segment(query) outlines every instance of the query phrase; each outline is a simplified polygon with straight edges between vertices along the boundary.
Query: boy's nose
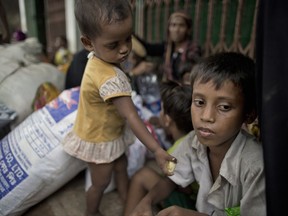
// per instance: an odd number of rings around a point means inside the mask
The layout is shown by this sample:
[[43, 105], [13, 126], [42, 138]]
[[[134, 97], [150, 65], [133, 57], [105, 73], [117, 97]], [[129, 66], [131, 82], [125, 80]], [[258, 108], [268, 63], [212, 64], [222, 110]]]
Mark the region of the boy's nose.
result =
[[207, 122], [215, 122], [215, 117], [214, 112], [212, 108], [207, 107], [205, 108], [204, 109], [201, 115], [201, 120]]

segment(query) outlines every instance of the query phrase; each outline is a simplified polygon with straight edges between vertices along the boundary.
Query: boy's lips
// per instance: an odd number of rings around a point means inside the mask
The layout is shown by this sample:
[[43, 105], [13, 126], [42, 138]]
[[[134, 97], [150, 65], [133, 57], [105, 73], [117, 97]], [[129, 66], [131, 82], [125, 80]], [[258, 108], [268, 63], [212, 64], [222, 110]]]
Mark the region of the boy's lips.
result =
[[200, 127], [198, 129], [197, 127], [198, 133], [199, 131], [200, 136], [204, 137], [208, 137], [216, 133], [213, 132], [215, 131], [210, 130], [212, 129]]

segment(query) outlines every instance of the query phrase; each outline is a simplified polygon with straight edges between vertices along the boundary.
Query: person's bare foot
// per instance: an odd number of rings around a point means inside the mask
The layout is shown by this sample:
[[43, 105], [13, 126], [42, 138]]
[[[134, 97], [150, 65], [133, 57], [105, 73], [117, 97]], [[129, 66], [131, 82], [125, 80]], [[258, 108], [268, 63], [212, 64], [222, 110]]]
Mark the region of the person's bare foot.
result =
[[99, 212], [95, 213], [87, 213], [83, 216], [104, 216]]

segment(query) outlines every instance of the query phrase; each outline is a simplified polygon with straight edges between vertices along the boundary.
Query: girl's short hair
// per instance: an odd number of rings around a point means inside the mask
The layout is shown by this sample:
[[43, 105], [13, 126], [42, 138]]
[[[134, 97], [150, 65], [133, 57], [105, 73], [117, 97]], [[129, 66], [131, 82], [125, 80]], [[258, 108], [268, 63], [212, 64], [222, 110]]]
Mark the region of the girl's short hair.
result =
[[127, 18], [132, 15], [132, 10], [130, 2], [127, 0], [76, 0], [75, 7], [75, 11], [74, 9], [76, 19], [80, 30], [82, 34], [90, 38], [94, 38], [99, 36], [102, 32], [102, 28], [104, 24], [109, 24], [125, 20]]
[[163, 108], [164, 113], [170, 116], [170, 117], [176, 124], [178, 129], [185, 132], [186, 133], [190, 132], [193, 128], [192, 124], [191, 115], [192, 92], [190, 86], [184, 85], [183, 86], [176, 82], [172, 81], [169, 81], [161, 83], [160, 87], [161, 97]]
[[213, 55], [203, 59], [198, 64], [193, 67], [191, 74], [191, 80], [192, 92], [193, 90], [193, 86], [196, 81], [198, 81], [203, 84], [208, 82], [213, 81], [215, 85], [215, 89], [219, 89], [223, 84], [227, 80], [231, 81], [238, 87], [242, 90], [245, 102], [244, 107], [245, 107], [244, 114], [248, 114], [252, 112], [256, 112], [256, 90], [255, 69], [255, 65], [254, 61], [250, 58], [239, 53], [231, 52], [226, 52]]

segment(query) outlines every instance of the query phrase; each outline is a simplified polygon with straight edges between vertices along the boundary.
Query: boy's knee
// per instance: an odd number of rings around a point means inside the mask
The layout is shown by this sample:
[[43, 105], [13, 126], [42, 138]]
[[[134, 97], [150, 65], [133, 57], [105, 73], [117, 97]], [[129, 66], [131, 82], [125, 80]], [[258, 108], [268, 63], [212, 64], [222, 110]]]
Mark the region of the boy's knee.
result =
[[137, 172], [132, 176], [131, 181], [135, 182], [139, 182], [140, 181], [142, 177], [141, 173]]
[[147, 172], [146, 169], [147, 168], [143, 168], [139, 170], [132, 176], [131, 181], [139, 183], [142, 183], [144, 179], [146, 179], [146, 177], [145, 177]]

